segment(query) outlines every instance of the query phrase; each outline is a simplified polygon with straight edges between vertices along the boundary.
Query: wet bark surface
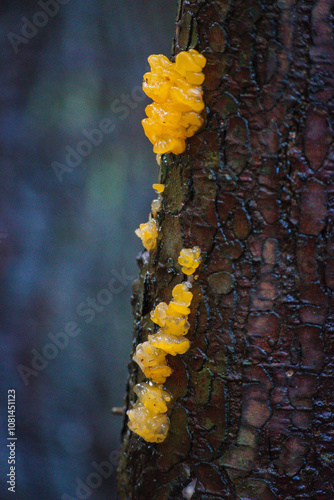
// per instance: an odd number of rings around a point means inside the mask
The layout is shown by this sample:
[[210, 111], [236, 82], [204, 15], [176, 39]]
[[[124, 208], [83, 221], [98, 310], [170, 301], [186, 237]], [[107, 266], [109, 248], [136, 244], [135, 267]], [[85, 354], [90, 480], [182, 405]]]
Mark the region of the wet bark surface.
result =
[[[148, 314], [159, 301], [170, 301], [172, 287], [183, 279], [176, 261], [181, 248], [199, 245], [204, 259], [194, 289], [189, 336], [192, 346], [186, 354], [169, 359], [174, 371], [164, 386], [174, 395], [170, 412], [171, 426], [168, 437], [162, 444], [151, 445], [127, 430], [125, 421], [122, 452], [119, 467], [119, 489], [121, 499], [182, 499], [184, 488], [196, 478], [196, 486], [192, 499], [333, 499], [334, 399], [333, 393], [334, 251], [333, 217], [334, 211], [334, 150], [333, 137], [334, 89], [333, 0], [283, 0], [271, 2], [225, 0], [216, 2], [180, 1], [178, 9], [174, 53], [194, 47], [207, 57], [204, 99], [207, 113], [206, 127], [188, 142], [187, 151], [179, 157], [164, 155], [161, 169], [161, 182], [166, 184], [157, 251], [149, 256], [145, 252], [140, 259], [140, 276], [134, 285], [133, 304], [135, 316], [134, 346], [146, 340], [153, 327]], [[129, 407], [134, 403], [133, 386], [143, 377], [133, 362], [130, 366], [127, 400]]]

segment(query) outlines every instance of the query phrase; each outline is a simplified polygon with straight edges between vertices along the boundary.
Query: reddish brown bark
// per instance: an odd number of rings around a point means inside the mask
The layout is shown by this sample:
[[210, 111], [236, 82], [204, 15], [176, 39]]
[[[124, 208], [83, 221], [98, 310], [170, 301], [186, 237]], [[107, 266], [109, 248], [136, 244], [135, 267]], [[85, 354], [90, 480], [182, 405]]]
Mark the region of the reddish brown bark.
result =
[[[191, 349], [184, 355], [169, 360], [174, 372], [165, 385], [175, 398], [170, 412], [171, 426], [166, 442], [158, 445], [148, 444], [124, 428], [122, 453], [119, 469], [119, 488], [121, 499], [183, 499], [183, 489], [194, 479], [198, 479], [192, 499], [333, 499], [334, 415], [333, 401], [334, 244], [333, 225], [334, 203], [334, 154], [333, 131], [334, 91], [334, 49], [332, 35], [334, 0], [222, 1], [212, 2], [180, 0], [174, 52], [194, 47], [207, 57], [204, 101], [207, 107], [207, 121], [204, 130], [189, 141], [186, 153], [178, 157], [164, 155], [160, 179], [166, 185], [158, 249], [154, 255], [142, 254], [140, 276], [134, 287], [135, 344], [145, 340], [150, 329], [149, 312], [158, 301], [170, 299], [172, 287], [182, 279], [176, 261], [181, 247], [200, 246], [204, 257], [194, 289], [190, 329]], [[134, 402], [132, 387], [142, 376], [131, 363], [127, 403]]]

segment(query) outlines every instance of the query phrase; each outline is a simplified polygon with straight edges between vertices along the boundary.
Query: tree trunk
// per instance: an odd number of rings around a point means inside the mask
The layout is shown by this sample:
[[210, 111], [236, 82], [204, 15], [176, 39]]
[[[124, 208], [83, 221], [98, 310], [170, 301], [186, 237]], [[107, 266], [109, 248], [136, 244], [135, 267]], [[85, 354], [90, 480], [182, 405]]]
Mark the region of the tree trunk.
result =
[[[168, 436], [162, 444], [150, 444], [128, 430], [125, 422], [118, 476], [120, 499], [187, 499], [185, 487], [191, 483], [196, 486], [191, 499], [333, 499], [334, 455], [333, 337], [334, 307], [334, 244], [333, 225], [334, 203], [334, 151], [333, 136], [334, 88], [334, 49], [332, 37], [334, 0], [256, 0], [179, 1], [174, 53], [194, 47], [207, 58], [204, 99], [207, 111], [206, 128], [188, 141], [187, 151], [180, 156], [164, 155], [161, 169], [161, 181], [166, 185], [158, 249], [149, 256], [145, 251], [139, 259], [141, 273], [134, 286], [135, 345], [146, 340], [152, 328], [149, 313], [159, 301], [170, 301], [172, 287], [181, 280], [177, 259], [181, 247], [200, 246], [203, 258], [194, 287], [189, 337], [192, 346], [186, 354], [168, 359], [174, 371], [164, 386], [174, 395], [170, 413], [171, 425]], [[131, 407], [134, 401], [133, 386], [144, 377], [135, 364], [131, 363], [126, 404]]]

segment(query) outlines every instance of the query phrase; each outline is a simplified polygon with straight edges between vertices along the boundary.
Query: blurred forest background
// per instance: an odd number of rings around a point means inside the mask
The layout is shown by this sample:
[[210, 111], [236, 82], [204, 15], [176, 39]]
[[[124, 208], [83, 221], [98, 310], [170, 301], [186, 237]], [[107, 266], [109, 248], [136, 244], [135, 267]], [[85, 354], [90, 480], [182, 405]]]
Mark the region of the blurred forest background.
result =
[[[134, 233], [140, 222], [146, 222], [154, 194], [151, 184], [158, 181], [158, 171], [151, 145], [145, 137], [140, 123], [149, 100], [140, 91], [143, 73], [148, 70], [147, 57], [154, 52], [170, 55], [177, 4], [166, 0], [94, 0], [89, 1], [69, 0], [31, 2], [1, 0], [0, 138], [1, 142], [0, 188], [1, 356], [1, 400], [0, 499], [14, 497], [7, 489], [7, 390], [16, 389], [17, 434], [16, 461], [16, 499], [45, 500], [76, 498], [76, 489], [96, 470], [92, 464], [110, 460], [111, 453], [119, 451], [121, 418], [111, 414], [111, 407], [123, 405], [132, 335], [131, 283], [138, 273], [136, 257], [143, 247]], [[77, 498], [117, 499], [115, 466], [113, 474], [92, 488], [93, 476], [87, 481], [91, 486], [89, 496]], [[55, 348], [52, 338], [64, 339], [62, 347]], [[40, 4], [56, 4], [48, 13]], [[101, 135], [91, 130], [104, 128]], [[66, 331], [74, 335], [56, 335]]]

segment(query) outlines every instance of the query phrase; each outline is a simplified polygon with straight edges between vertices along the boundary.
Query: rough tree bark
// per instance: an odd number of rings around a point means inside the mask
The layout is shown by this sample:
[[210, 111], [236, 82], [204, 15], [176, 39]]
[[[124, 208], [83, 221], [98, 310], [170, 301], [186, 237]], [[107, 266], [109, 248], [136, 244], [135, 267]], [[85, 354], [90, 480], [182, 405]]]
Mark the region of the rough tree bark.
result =
[[[122, 451], [118, 474], [120, 499], [183, 499], [183, 489], [193, 480], [198, 479], [192, 499], [334, 499], [334, 417], [333, 397], [334, 245], [333, 225], [334, 203], [334, 153], [333, 132], [334, 92], [333, 0], [222, 0], [218, 1], [180, 0], [173, 53], [194, 47], [207, 57], [204, 99], [207, 107], [206, 127], [188, 142], [187, 151], [179, 157], [164, 155], [160, 179], [166, 185], [158, 249], [153, 255], [143, 253], [139, 260], [141, 272], [134, 286], [135, 344], [145, 341], [151, 328], [149, 313], [160, 300], [170, 301], [172, 287], [182, 279], [176, 261], [181, 247], [201, 246], [204, 258], [194, 289], [190, 330], [191, 348], [185, 355], [169, 359], [174, 372], [165, 385], [175, 398], [170, 412], [171, 426], [166, 442], [156, 445], [147, 443], [124, 427]], [[143, 376], [132, 362], [126, 404], [131, 406], [135, 399], [132, 388]]]

